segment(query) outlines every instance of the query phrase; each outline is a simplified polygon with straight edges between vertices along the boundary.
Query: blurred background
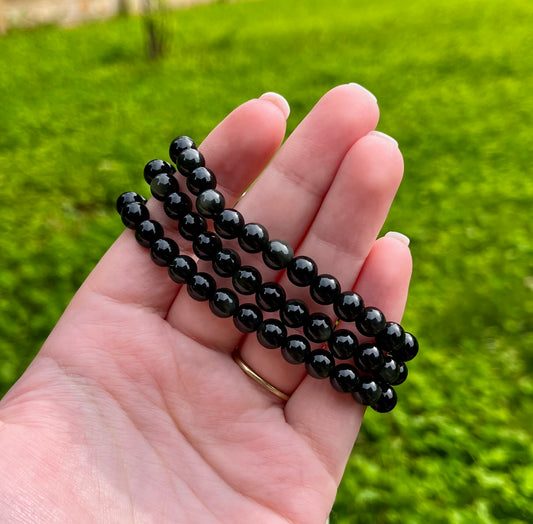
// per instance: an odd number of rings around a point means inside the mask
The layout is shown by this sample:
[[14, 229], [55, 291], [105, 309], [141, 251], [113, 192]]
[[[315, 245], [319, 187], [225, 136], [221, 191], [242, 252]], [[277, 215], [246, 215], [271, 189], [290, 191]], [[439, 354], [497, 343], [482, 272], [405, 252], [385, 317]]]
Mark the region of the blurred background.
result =
[[405, 158], [405, 178], [383, 231], [397, 230], [409, 235], [415, 263], [411, 292], [403, 324], [419, 338], [422, 350], [409, 367], [408, 381], [398, 389], [399, 405], [388, 416], [369, 412], [340, 488], [331, 523], [533, 523], [533, 329], [532, 125], [533, 3], [527, 0], [449, 0], [303, 1], [277, 0], [190, 2], [67, 1], [47, 2], [36, 0], [0, 0], [0, 225], [0, 396], [20, 376], [93, 266], [124, 227], [114, 209], [115, 198], [126, 189], [148, 194], [141, 172], [148, 159], [167, 157], [169, 140], [182, 133], [200, 140], [235, 106], [266, 91], [278, 91], [290, 101], [289, 133], [326, 90], [351, 80], [367, 87], [378, 97], [382, 115], [378, 129], [397, 138]]

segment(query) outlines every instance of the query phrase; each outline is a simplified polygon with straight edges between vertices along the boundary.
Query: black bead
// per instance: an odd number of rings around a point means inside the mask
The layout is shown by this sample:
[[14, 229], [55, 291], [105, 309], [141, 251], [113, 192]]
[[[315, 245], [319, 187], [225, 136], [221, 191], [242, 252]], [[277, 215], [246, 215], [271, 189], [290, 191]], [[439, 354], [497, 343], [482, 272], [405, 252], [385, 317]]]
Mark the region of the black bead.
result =
[[269, 242], [263, 251], [262, 256], [265, 264], [272, 269], [280, 270], [286, 267], [292, 259], [294, 254], [292, 247], [286, 242], [279, 240], [274, 240]]
[[233, 317], [234, 324], [238, 330], [244, 333], [251, 333], [257, 330], [263, 319], [263, 315], [260, 309], [254, 304], [247, 303], [239, 306]]
[[376, 403], [379, 399], [381, 395], [381, 388], [377, 381], [372, 378], [373, 377], [365, 376], [361, 377], [360, 384], [358, 390], [352, 393], [353, 398], [359, 403], [366, 406]]
[[212, 260], [221, 249], [222, 243], [219, 237], [215, 233], [204, 231], [194, 238], [192, 246], [194, 252], [199, 259], [204, 260]]
[[119, 214], [121, 214], [122, 210], [127, 204], [135, 202], [140, 203], [144, 205], [148, 201], [144, 197], [137, 193], [132, 191], [128, 191], [121, 194], [117, 199], [116, 204], [116, 208]]
[[328, 378], [335, 365], [335, 362], [333, 356], [329, 351], [322, 349], [318, 349], [310, 352], [308, 355], [305, 362], [305, 366], [308, 374], [313, 377], [319, 379], [323, 379]]
[[375, 335], [376, 341], [382, 350], [389, 352], [393, 351], [403, 346], [405, 339], [404, 329], [398, 323], [392, 322], [387, 322], [384, 329]]
[[269, 349], [274, 349], [280, 347], [285, 341], [287, 334], [286, 329], [280, 321], [276, 319], [267, 319], [262, 322], [258, 328], [257, 333], [257, 337], [260, 344]]
[[212, 312], [217, 316], [223, 318], [233, 317], [239, 305], [239, 301], [237, 295], [232, 290], [225, 288], [218, 288], [209, 300], [209, 306]]
[[150, 184], [155, 176], [164, 173], [171, 175], [175, 172], [175, 168], [169, 163], [163, 160], [159, 159], [154, 159], [147, 163], [144, 168], [144, 178], [147, 183]]
[[349, 364], [344, 364], [344, 363], [335, 366], [330, 373], [329, 378], [334, 389], [342, 393], [351, 393], [358, 390], [360, 383], [360, 377], [355, 367]]
[[391, 357], [385, 354], [384, 358], [384, 362], [381, 368], [377, 371], [377, 375], [384, 381], [391, 384], [397, 380], [400, 374], [400, 368], [397, 362]]
[[307, 305], [302, 300], [296, 299], [287, 300], [280, 311], [280, 318], [287, 327], [296, 328], [302, 327], [308, 318], [309, 312]]
[[194, 141], [190, 138], [186, 136], [179, 136], [172, 141], [169, 148], [169, 155], [172, 161], [176, 164], [179, 154], [186, 149], [196, 149], [196, 145]]
[[180, 220], [178, 224], [178, 230], [180, 234], [184, 239], [188, 240], [192, 240], [202, 232], [206, 231], [207, 227], [206, 220], [197, 213], [190, 212], [183, 216]]
[[363, 311], [364, 307], [363, 299], [356, 293], [352, 291], [348, 291], [342, 293], [336, 297], [333, 305], [336, 316], [341, 320], [348, 322], [355, 321]]
[[205, 160], [202, 154], [196, 149], [191, 148], [182, 150], [177, 157], [176, 162], [178, 170], [182, 175], [187, 176], [193, 171], [198, 168], [205, 166]]
[[333, 303], [335, 299], [341, 292], [339, 281], [334, 276], [327, 274], [320, 274], [311, 282], [310, 291], [312, 299], [319, 304], [324, 305]]
[[404, 332], [404, 341], [403, 345], [395, 349], [393, 353], [394, 357], [402, 361], [408, 361], [413, 359], [417, 354], [419, 350], [418, 340], [409, 332]]
[[163, 228], [160, 223], [153, 220], [145, 220], [138, 225], [135, 230], [135, 237], [137, 241], [142, 247], [149, 248], [153, 245], [154, 242], [164, 236], [164, 232]]
[[194, 300], [201, 301], [205, 301], [211, 298], [216, 290], [216, 283], [213, 277], [207, 273], [200, 272], [191, 277], [187, 284], [187, 290], [189, 294]]
[[216, 188], [217, 182], [215, 175], [212, 171], [205, 167], [199, 167], [191, 172], [188, 176], [186, 184], [190, 192], [194, 195], [198, 195], [202, 192], [208, 189], [212, 189]]
[[167, 196], [164, 202], [164, 210], [167, 216], [172, 219], [177, 220], [190, 212], [192, 208], [191, 198], [187, 194], [180, 192], [173, 192]]
[[383, 366], [384, 360], [384, 356], [381, 350], [373, 343], [364, 343], [359, 346], [355, 352], [354, 360], [356, 365], [360, 370], [369, 372], [377, 370]]
[[281, 348], [281, 354], [286, 361], [292, 364], [300, 364], [304, 363], [310, 351], [310, 343], [306, 338], [295, 333], [294, 335], [288, 336]]
[[151, 257], [154, 263], [160, 266], [168, 266], [171, 261], [177, 256], [179, 255], [179, 248], [176, 242], [170, 238], [162, 237], [154, 242], [151, 247], [150, 252]]
[[269, 240], [268, 232], [262, 225], [255, 223], [249, 223], [244, 226], [238, 238], [238, 241], [242, 249], [251, 253], [261, 252], [266, 246]]
[[378, 308], [372, 307], [365, 307], [362, 313], [356, 321], [357, 328], [361, 334], [370, 337], [372, 337], [376, 335], [385, 328], [386, 322], [385, 316], [383, 314]]
[[399, 370], [399, 372], [398, 376], [395, 381], [390, 381], [391, 386], [392, 385], [399, 385], [403, 383], [407, 379], [408, 373], [408, 369], [405, 363], [403, 362], [397, 362]]
[[199, 194], [196, 201], [196, 208], [201, 215], [207, 218], [212, 218], [224, 210], [225, 202], [224, 196], [220, 192], [213, 189], [207, 189]]
[[395, 391], [393, 387], [387, 384], [381, 386], [382, 390], [381, 394], [377, 402], [371, 405], [374, 410], [380, 413], [384, 413], [389, 412], [396, 406], [397, 402], [397, 396]]
[[321, 343], [326, 341], [331, 337], [333, 330], [332, 320], [327, 315], [318, 312], [319, 313], [313, 313], [309, 315], [304, 325], [304, 333], [309, 340], [316, 343]]
[[245, 295], [255, 294], [260, 288], [262, 281], [262, 277], [259, 271], [254, 266], [241, 266], [235, 273], [232, 278], [233, 286], [238, 293]]
[[235, 250], [227, 248], [223, 248], [216, 253], [212, 260], [212, 267], [216, 274], [222, 277], [232, 277], [239, 268], [241, 263], [240, 255]]
[[161, 173], [154, 177], [150, 184], [150, 189], [152, 194], [156, 199], [160, 201], [164, 201], [170, 194], [179, 191], [179, 186], [178, 182], [174, 176], [166, 173]]
[[264, 311], [270, 312], [277, 311], [282, 308], [286, 300], [286, 295], [284, 289], [280, 284], [273, 282], [262, 283], [256, 294], [256, 301], [259, 307]]
[[328, 346], [336, 359], [348, 359], [352, 357], [358, 345], [358, 340], [354, 333], [346, 329], [336, 329], [328, 340]]
[[121, 213], [122, 222], [123, 222], [125, 226], [131, 229], [135, 229], [139, 224], [145, 220], [149, 219], [149, 213], [147, 208], [144, 204], [137, 202], [130, 202], [123, 207]]
[[304, 256], [300, 256], [293, 258], [287, 267], [287, 275], [290, 281], [295, 285], [301, 287], [309, 286], [316, 276], [317, 274], [317, 267], [315, 262], [311, 258]]
[[175, 282], [180, 284], [184, 284], [190, 281], [197, 272], [197, 264], [192, 258], [186, 255], [179, 255], [170, 262], [168, 268], [168, 272], [171, 279]]
[[244, 219], [241, 213], [234, 209], [225, 209], [213, 218], [215, 231], [223, 238], [228, 239], [237, 238], [241, 233], [244, 226]]

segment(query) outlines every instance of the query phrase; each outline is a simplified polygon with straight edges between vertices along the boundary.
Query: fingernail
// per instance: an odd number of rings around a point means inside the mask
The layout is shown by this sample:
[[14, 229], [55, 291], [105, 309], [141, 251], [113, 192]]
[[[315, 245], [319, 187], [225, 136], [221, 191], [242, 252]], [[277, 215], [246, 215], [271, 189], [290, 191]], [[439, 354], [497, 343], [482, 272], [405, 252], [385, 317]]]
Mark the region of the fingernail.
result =
[[273, 103], [280, 109], [283, 114], [285, 119], [289, 118], [290, 112], [290, 108], [289, 104], [285, 98], [281, 95], [277, 93], [273, 92], [267, 92], [259, 97], [260, 99], [267, 100]]
[[410, 241], [409, 237], [401, 233], [393, 231], [386, 233], [385, 237], [393, 238], [399, 241], [405, 245], [409, 247]]
[[349, 84], [352, 85], [354, 85], [359, 87], [359, 88], [363, 90], [367, 93], [373, 98], [376, 103], [377, 101], [377, 99], [374, 94], [367, 89], [361, 85], [354, 82], [353, 82]]
[[380, 136], [388, 140], [393, 142], [396, 146], [398, 146], [398, 142], [392, 137], [382, 132], [378, 131], [373, 131], [372, 134]]

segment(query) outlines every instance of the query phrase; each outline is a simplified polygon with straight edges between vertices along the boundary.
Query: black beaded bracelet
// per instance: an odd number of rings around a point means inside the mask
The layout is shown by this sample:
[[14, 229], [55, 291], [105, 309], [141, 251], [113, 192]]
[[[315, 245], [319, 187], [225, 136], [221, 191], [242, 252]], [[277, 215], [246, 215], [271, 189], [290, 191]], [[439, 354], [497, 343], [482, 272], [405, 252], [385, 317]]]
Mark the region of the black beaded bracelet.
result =
[[[237, 296], [228, 288], [216, 289], [215, 279], [207, 273], [198, 273], [196, 264], [192, 258], [180, 254], [176, 242], [163, 236], [163, 228], [149, 217], [142, 197], [131, 192], [119, 196], [117, 207], [126, 226], [136, 230], [135, 236], [140, 244], [151, 249], [151, 256], [156, 264], [169, 266], [169, 276], [178, 283], [185, 284], [191, 297], [197, 300], [208, 300], [213, 313], [221, 317], [233, 316], [235, 325], [241, 332], [250, 333], [257, 330], [258, 340], [265, 347], [273, 349], [281, 346], [282, 356], [292, 364], [305, 363], [308, 374], [316, 378], [329, 378], [335, 390], [351, 394], [357, 401], [381, 412], [389, 411], [396, 405], [396, 394], [392, 386], [401, 384], [407, 376], [405, 361], [415, 357], [419, 345], [411, 333], [405, 333], [399, 324], [386, 321], [380, 309], [365, 307], [360, 296], [351, 291], [342, 293], [337, 279], [329, 274], [318, 275], [316, 264], [308, 256], [293, 257], [292, 248], [281, 240], [269, 241], [267, 230], [261, 224], [246, 224], [238, 211], [224, 208], [224, 197], [216, 189], [216, 177], [205, 165], [205, 160], [189, 137], [179, 137], [171, 143], [170, 154], [180, 173], [186, 177], [188, 190], [197, 197], [196, 206], [199, 214], [192, 212], [192, 201], [186, 193], [180, 193], [173, 166], [163, 160], [153, 160], [145, 166], [144, 175], [154, 197], [164, 202], [166, 215], [179, 221], [178, 230], [185, 239], [193, 241], [193, 250], [200, 259], [211, 260], [215, 273], [223, 277], [233, 277], [234, 289], [243, 294], [256, 293], [256, 303], [265, 311], [280, 311], [281, 321], [270, 319], [262, 320], [261, 310], [254, 304], [239, 304]], [[237, 238], [242, 249], [250, 253], [262, 252], [264, 264], [273, 269], [287, 268], [288, 279], [296, 286], [309, 286], [312, 299], [320, 305], [332, 304], [337, 317], [346, 322], [355, 321], [360, 334], [376, 337], [376, 343], [358, 345], [356, 335], [347, 329], [335, 329], [330, 318], [322, 313], [309, 314], [304, 302], [298, 299], [286, 300], [284, 289], [277, 283], [261, 284], [260, 272], [251, 266], [240, 266], [240, 257], [234, 250], [222, 248], [221, 238]], [[330, 352], [323, 348], [311, 351], [309, 340], [313, 342], [327, 342]], [[287, 336], [286, 327], [297, 328], [303, 325], [305, 337], [299, 334]], [[335, 358], [342, 360], [353, 357], [356, 366], [345, 363], [335, 365]], [[207, 231], [205, 218], [213, 219], [215, 233]]]

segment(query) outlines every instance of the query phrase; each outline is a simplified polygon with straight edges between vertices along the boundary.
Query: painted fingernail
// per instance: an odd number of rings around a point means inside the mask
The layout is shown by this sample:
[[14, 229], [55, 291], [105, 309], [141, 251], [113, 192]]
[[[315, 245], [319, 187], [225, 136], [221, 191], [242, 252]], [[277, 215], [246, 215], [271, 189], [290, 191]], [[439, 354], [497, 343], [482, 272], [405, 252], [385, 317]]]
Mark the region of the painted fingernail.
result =
[[372, 134], [382, 137], [392, 142], [397, 146], [398, 146], [398, 142], [392, 137], [382, 132], [378, 131], [373, 131]]
[[354, 85], [359, 87], [359, 88], [363, 90], [367, 93], [373, 98], [376, 103], [377, 101], [377, 99], [374, 94], [364, 87], [357, 83], [353, 82], [349, 84], [352, 85]]
[[289, 104], [285, 98], [281, 95], [277, 93], [273, 92], [267, 92], [259, 97], [260, 99], [267, 100], [273, 103], [280, 109], [283, 114], [285, 119], [289, 118], [290, 112], [290, 108]]
[[405, 245], [409, 247], [410, 241], [409, 237], [401, 233], [393, 231], [386, 233], [385, 237], [393, 238], [399, 241]]

